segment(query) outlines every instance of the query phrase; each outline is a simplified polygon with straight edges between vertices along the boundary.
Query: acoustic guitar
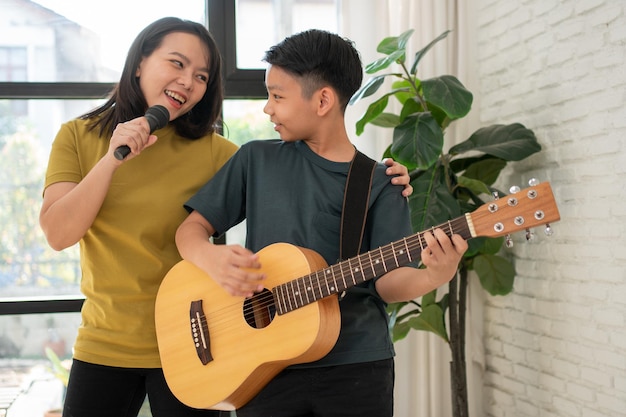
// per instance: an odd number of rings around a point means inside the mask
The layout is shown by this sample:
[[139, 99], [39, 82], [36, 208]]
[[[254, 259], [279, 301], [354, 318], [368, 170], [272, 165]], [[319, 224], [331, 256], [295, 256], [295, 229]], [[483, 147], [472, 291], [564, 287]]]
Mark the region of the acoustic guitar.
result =
[[[176, 397], [188, 406], [202, 409], [233, 410], [241, 407], [251, 399], [278, 373], [289, 365], [315, 361], [326, 355], [336, 343], [340, 328], [340, 315], [337, 294], [349, 288], [419, 259], [425, 246], [424, 231], [330, 266], [315, 251], [284, 243], [271, 244], [258, 252], [263, 273], [267, 276], [266, 289], [250, 298], [232, 297], [208, 275], [188, 261], [181, 261], [168, 272], [159, 289], [156, 301], [156, 330], [162, 365], [167, 383]], [[438, 226], [449, 235], [456, 233], [467, 239], [481, 236], [496, 237], [560, 220], [560, 216], [549, 183], [542, 183], [485, 204], [472, 212]]]

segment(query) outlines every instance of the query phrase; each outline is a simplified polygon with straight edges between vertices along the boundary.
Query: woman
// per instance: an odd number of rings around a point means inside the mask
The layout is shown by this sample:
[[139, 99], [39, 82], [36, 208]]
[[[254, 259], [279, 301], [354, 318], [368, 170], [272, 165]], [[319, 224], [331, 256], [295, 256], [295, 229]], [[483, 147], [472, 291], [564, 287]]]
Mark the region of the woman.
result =
[[[167, 387], [161, 371], [154, 325], [154, 300], [163, 275], [180, 259], [174, 244], [174, 231], [187, 214], [181, 205], [230, 158], [238, 147], [214, 132], [222, 107], [221, 61], [216, 44], [207, 30], [200, 24], [173, 18], [165, 18], [152, 23], [141, 32], [131, 46], [119, 83], [106, 103], [81, 117], [62, 125], [53, 145], [47, 172], [40, 222], [50, 245], [58, 251], [80, 242], [82, 274], [81, 289], [86, 298], [82, 312], [82, 321], [74, 349], [74, 358], [64, 408], [64, 416], [136, 416], [147, 392], [154, 416], [218, 415], [214, 412], [189, 409], [174, 398]], [[147, 107], [163, 105], [170, 113], [170, 124], [152, 134], [144, 114]], [[114, 150], [126, 144], [132, 152], [122, 161], [114, 158]]]
[[[187, 214], [182, 204], [212, 177], [237, 149], [235, 145], [216, 133], [215, 127], [222, 108], [221, 58], [212, 36], [201, 24], [168, 17], [156, 21], [145, 28], [131, 45], [119, 83], [106, 103], [83, 116], [62, 125], [53, 144], [46, 176], [40, 222], [49, 244], [58, 251], [80, 242], [82, 275], [81, 290], [86, 297], [82, 312], [82, 321], [74, 348], [74, 357], [64, 408], [65, 417], [136, 416], [147, 393], [153, 416], [217, 416], [218, 412], [191, 409], [179, 402], [168, 389], [160, 365], [154, 322], [154, 304], [158, 288], [167, 271], [181, 259], [174, 242], [175, 231]], [[162, 105], [170, 114], [168, 125], [151, 133], [145, 114], [148, 107]], [[408, 184], [406, 168], [394, 163], [389, 174], [405, 174], [393, 179], [394, 183]], [[120, 161], [114, 157], [115, 150], [123, 145], [130, 147], [130, 154]], [[407, 185], [404, 194], [410, 194], [411, 188]]]

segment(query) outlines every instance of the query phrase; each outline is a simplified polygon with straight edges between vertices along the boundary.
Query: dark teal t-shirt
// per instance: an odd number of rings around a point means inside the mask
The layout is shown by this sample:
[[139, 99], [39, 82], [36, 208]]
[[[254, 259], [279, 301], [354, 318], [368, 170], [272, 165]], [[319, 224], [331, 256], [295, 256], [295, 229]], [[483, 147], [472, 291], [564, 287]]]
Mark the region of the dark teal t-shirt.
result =
[[[261, 140], [243, 145], [218, 173], [194, 196], [185, 205], [188, 210], [196, 210], [211, 223], [219, 235], [245, 219], [247, 228], [246, 247], [255, 252], [273, 243], [284, 242], [311, 249], [319, 253], [330, 266], [338, 262], [341, 215], [345, 185], [350, 164], [329, 161], [317, 155], [303, 142], [284, 142], [280, 140]], [[348, 290], [340, 302], [342, 326], [338, 341], [330, 353], [319, 361], [296, 366], [324, 366], [372, 361], [390, 358], [395, 354], [388, 330], [388, 321], [384, 303], [375, 291], [373, 282], [369, 281]], [[392, 185], [384, 164], [379, 163], [375, 169], [361, 254], [412, 234], [408, 204], [401, 194], [403, 187]]]

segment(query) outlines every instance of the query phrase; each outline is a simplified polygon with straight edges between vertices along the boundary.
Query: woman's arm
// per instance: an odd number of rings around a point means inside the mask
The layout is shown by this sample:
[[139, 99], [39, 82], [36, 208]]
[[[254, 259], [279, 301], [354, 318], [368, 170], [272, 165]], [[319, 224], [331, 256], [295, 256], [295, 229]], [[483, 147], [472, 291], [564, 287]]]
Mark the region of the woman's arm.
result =
[[[140, 154], [142, 150], [156, 142], [156, 136], [149, 134], [149, 125], [144, 116], [117, 126], [111, 138], [108, 151], [79, 183], [67, 182], [60, 182], [49, 185], [44, 191], [43, 202], [39, 218], [41, 227], [50, 246], [56, 250], [62, 250], [75, 244], [82, 238], [93, 223], [101, 207], [108, 192], [114, 173], [118, 167], [126, 161]], [[133, 151], [124, 161], [120, 161], [115, 158], [113, 153], [116, 148], [127, 143]]]

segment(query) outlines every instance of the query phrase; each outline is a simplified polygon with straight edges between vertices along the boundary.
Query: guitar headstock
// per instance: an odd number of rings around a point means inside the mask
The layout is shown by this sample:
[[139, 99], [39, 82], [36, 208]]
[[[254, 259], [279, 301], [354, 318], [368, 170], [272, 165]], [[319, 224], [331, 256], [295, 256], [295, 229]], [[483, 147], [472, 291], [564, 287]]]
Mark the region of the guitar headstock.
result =
[[488, 237], [497, 237], [528, 229], [560, 220], [560, 216], [551, 187], [548, 182], [537, 184], [502, 197], [485, 204], [469, 214], [468, 222], [472, 224], [472, 233], [473, 237], [483, 236]]

